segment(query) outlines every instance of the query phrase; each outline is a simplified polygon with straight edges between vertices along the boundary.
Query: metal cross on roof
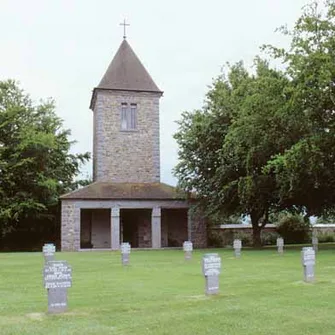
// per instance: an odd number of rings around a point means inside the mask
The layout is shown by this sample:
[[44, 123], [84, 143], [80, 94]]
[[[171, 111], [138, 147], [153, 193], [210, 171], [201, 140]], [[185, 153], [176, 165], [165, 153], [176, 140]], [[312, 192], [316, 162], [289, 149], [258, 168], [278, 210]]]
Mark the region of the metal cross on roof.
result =
[[130, 24], [126, 23], [126, 20], [124, 19], [123, 23], [121, 23], [119, 24], [124, 26], [124, 33], [123, 38], [126, 39], [126, 26], [130, 26]]

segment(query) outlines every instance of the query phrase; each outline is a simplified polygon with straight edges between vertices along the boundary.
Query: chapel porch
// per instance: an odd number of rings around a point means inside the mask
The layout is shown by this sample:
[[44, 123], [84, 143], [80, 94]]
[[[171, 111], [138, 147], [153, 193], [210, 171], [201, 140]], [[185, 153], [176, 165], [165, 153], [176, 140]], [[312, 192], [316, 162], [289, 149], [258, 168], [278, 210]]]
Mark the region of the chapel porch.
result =
[[[133, 248], [151, 248], [154, 246], [159, 247], [181, 247], [184, 241], [188, 239], [188, 209], [184, 208], [170, 209], [162, 208], [160, 212], [160, 231], [158, 226], [157, 232], [153, 231], [152, 220], [157, 222], [159, 218], [157, 215], [157, 209], [155, 209], [156, 213], [153, 213], [153, 209], [148, 208], [132, 209], [121, 209], [119, 213], [119, 226], [114, 230], [114, 234], [119, 234], [119, 244], [123, 242], [129, 242]], [[112, 218], [110, 209], [96, 209], [92, 208], [88, 209], [81, 209], [80, 218], [80, 250], [87, 249], [116, 249], [111, 244], [113, 231], [112, 228]], [[157, 240], [161, 235], [160, 243], [152, 240], [152, 236], [156, 237]]]
[[206, 247], [207, 238], [206, 223], [202, 217], [194, 217], [190, 208], [190, 201], [178, 193], [175, 188], [165, 184], [159, 183], [138, 184], [122, 183], [96, 182], [76, 191], [72, 192], [61, 197], [62, 206], [61, 249], [65, 251], [70, 251], [107, 249], [119, 250], [121, 242], [129, 242], [133, 248], [151, 248], [156, 249], [168, 247], [181, 247], [185, 240], [192, 240], [195, 247]]

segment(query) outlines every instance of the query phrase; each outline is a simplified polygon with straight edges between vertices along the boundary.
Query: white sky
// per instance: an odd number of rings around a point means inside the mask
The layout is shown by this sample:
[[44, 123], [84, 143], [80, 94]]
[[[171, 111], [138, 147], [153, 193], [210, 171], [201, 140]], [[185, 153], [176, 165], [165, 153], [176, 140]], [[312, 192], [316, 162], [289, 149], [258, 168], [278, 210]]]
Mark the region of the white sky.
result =
[[[175, 121], [179, 119], [182, 111], [196, 109], [202, 106], [205, 94], [214, 77], [218, 76], [221, 68], [227, 61], [232, 62], [243, 60], [250, 66], [262, 43], [280, 45], [288, 42], [275, 29], [284, 24], [291, 26], [300, 15], [302, 6], [306, 4], [308, 0], [178, 0], [161, 1], [153, 0], [0, 0], [0, 18], [1, 44], [0, 61], [0, 80], [11, 78], [20, 81], [22, 87], [37, 101], [52, 96], [57, 102], [57, 113], [64, 121], [64, 127], [72, 129], [72, 138], [78, 142], [73, 148], [74, 152], [92, 151], [92, 112], [88, 109], [92, 90], [99, 82], [122, 41], [123, 29], [119, 24], [125, 17], [131, 25], [127, 30], [128, 41], [159, 87], [164, 93], [161, 103], [160, 115], [161, 119], [161, 181], [174, 185], [176, 181], [171, 172], [177, 161], [177, 146], [171, 135], [178, 129]], [[84, 170], [91, 174], [91, 162]]]

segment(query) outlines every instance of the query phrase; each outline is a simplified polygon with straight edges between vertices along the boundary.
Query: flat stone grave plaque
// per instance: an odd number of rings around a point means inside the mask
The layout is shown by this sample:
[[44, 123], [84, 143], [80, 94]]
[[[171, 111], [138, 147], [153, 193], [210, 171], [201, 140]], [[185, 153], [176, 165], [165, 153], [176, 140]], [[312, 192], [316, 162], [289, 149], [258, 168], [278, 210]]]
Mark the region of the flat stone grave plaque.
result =
[[63, 312], [67, 310], [67, 289], [72, 286], [72, 270], [66, 261], [48, 261], [45, 265], [43, 273], [44, 277], [44, 286], [48, 292], [48, 313], [59, 313]]
[[192, 258], [193, 244], [191, 241], [184, 241], [183, 246], [184, 253], [185, 257], [185, 260], [190, 260]]
[[55, 245], [51, 243], [47, 243], [49, 244], [44, 244], [43, 249], [43, 253], [45, 261], [45, 262], [52, 261], [54, 260], [54, 256], [56, 249]]
[[122, 264], [124, 265], [128, 265], [129, 263], [130, 254], [131, 250], [131, 245], [127, 242], [121, 244], [121, 254]]
[[277, 245], [278, 253], [283, 254], [284, 242], [283, 238], [277, 238]]
[[218, 254], [214, 253], [210, 253], [212, 254], [206, 254], [203, 256], [202, 263], [202, 268], [203, 274], [205, 277], [205, 291], [206, 295], [211, 295], [218, 294], [219, 292], [219, 277], [221, 270], [221, 258]]
[[240, 257], [241, 255], [242, 241], [238, 239], [235, 239], [233, 243], [234, 253], [235, 251], [235, 257]]
[[315, 236], [313, 236], [312, 239], [312, 243], [314, 251], [317, 252], [318, 250], [318, 238]]
[[304, 281], [307, 282], [313, 282], [315, 278], [314, 268], [315, 264], [315, 252], [313, 248], [311, 247], [304, 247], [301, 252], [302, 262], [304, 273]]

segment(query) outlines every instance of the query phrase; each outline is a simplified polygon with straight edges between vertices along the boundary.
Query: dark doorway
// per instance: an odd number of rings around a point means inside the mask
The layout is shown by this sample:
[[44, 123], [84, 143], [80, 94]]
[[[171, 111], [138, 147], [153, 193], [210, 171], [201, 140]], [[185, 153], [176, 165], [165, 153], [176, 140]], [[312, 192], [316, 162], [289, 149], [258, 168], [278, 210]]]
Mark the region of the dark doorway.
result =
[[132, 248], [151, 248], [151, 209], [120, 209], [121, 233], [121, 242], [129, 242]]
[[181, 247], [184, 241], [188, 240], [188, 210], [183, 208], [176, 209], [162, 209], [161, 224], [161, 243], [162, 247]]
[[111, 248], [111, 209], [81, 209], [80, 244], [81, 249], [90, 249], [94, 248], [99, 249]]

